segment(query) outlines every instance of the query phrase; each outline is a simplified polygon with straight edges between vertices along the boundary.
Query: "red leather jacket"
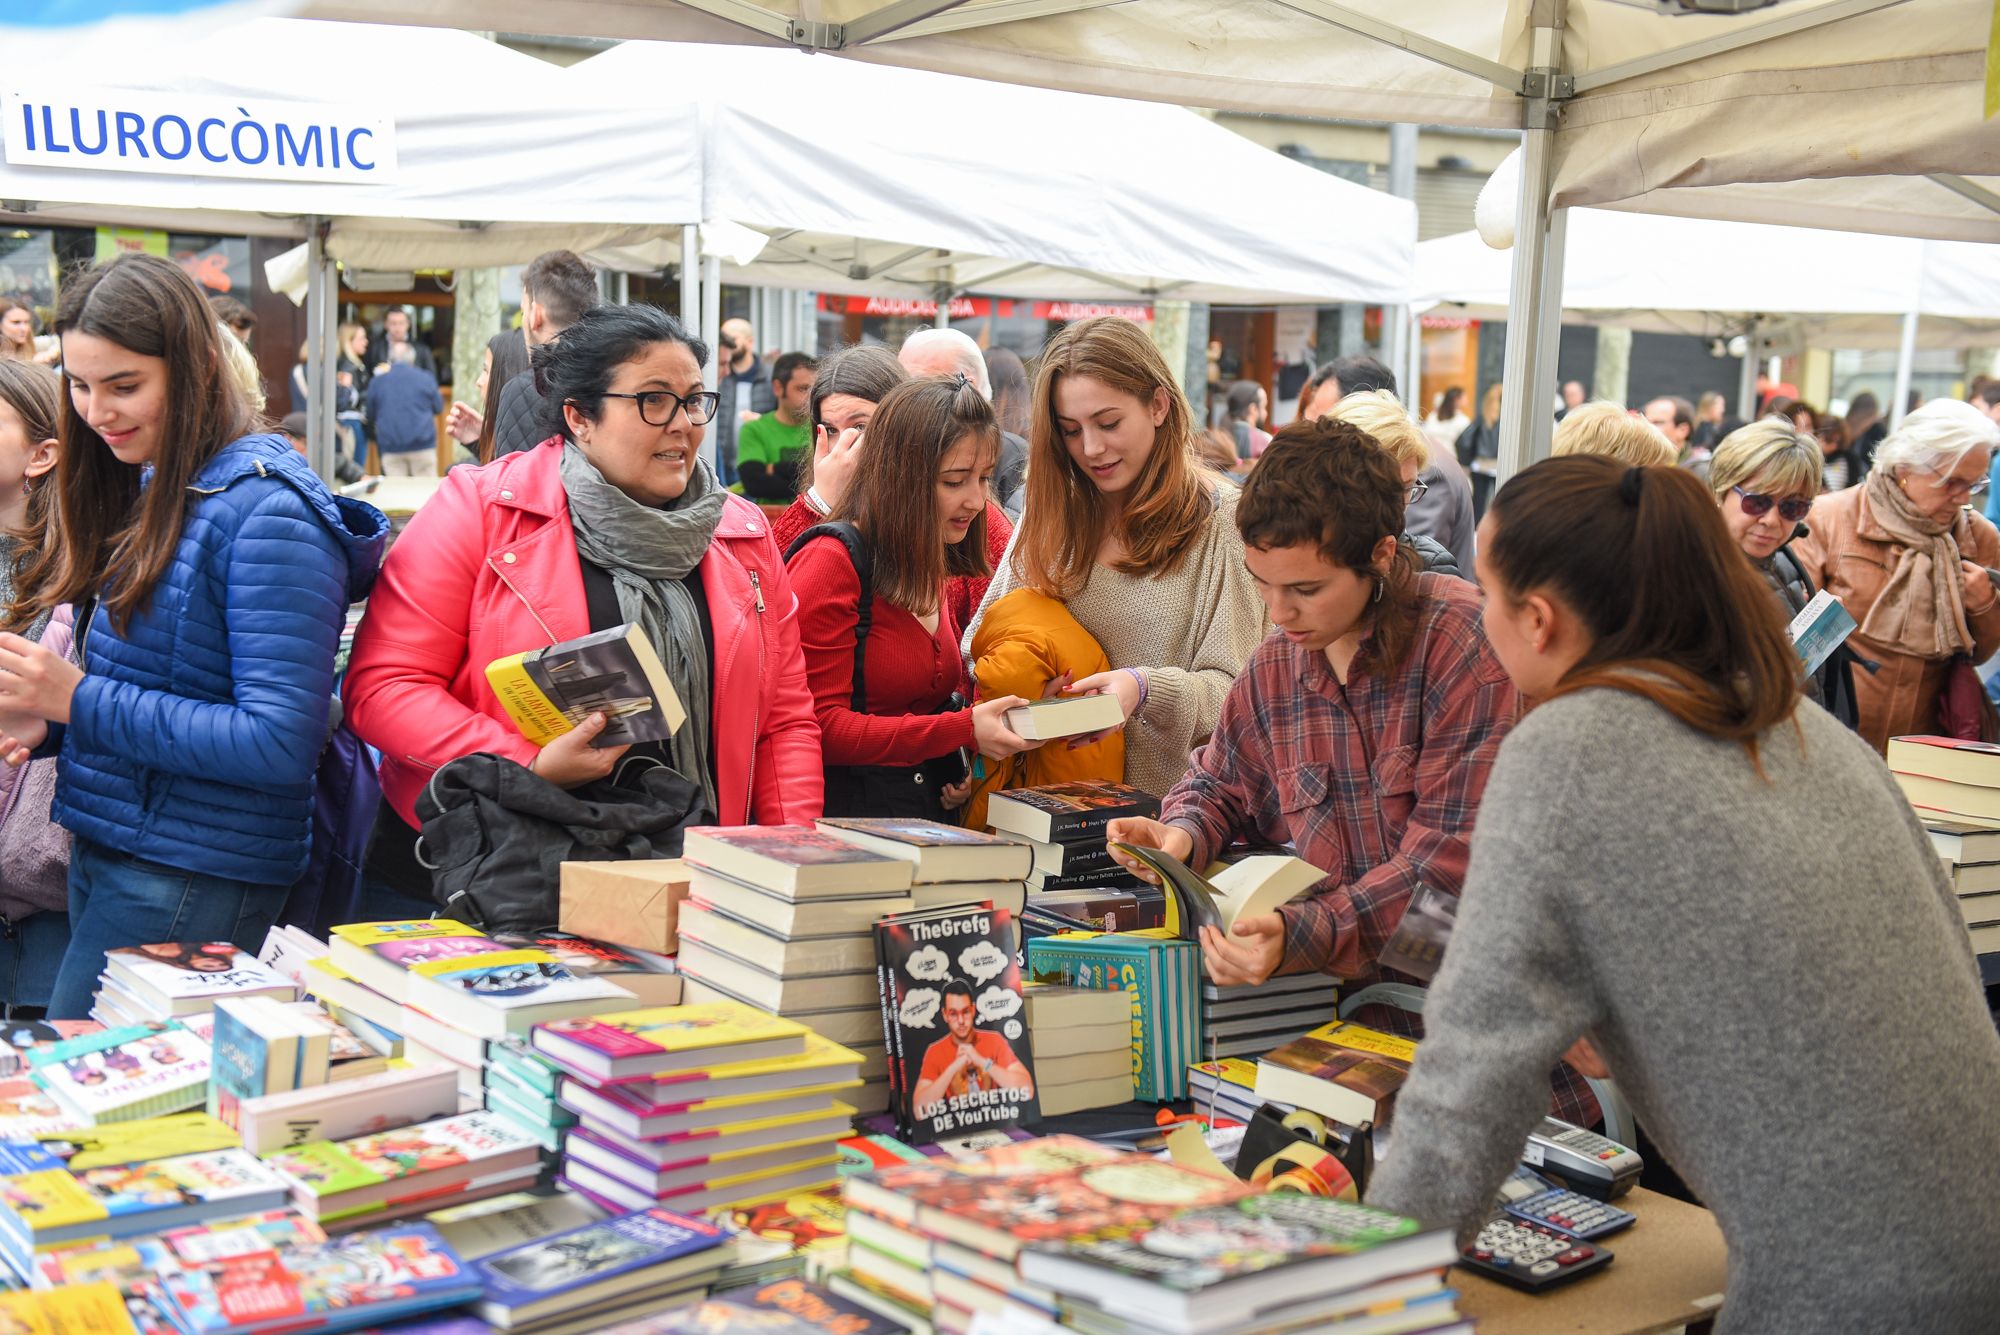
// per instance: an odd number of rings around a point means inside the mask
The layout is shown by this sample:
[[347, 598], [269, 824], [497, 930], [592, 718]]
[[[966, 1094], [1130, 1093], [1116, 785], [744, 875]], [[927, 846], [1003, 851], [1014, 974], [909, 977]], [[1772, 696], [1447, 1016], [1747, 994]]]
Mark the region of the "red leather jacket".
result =
[[[537, 448], [479, 467], [455, 468], [395, 541], [357, 632], [343, 693], [347, 718], [357, 735], [382, 752], [381, 783], [388, 801], [414, 826], [413, 802], [436, 767], [482, 750], [528, 764], [535, 755], [486, 684], [485, 667], [496, 658], [589, 633], [586, 595], [555, 448]], [[715, 639], [712, 720], [720, 824], [811, 822], [821, 814], [823, 785], [820, 738], [796, 627], [797, 602], [764, 515], [751, 503], [731, 496], [700, 570]]]

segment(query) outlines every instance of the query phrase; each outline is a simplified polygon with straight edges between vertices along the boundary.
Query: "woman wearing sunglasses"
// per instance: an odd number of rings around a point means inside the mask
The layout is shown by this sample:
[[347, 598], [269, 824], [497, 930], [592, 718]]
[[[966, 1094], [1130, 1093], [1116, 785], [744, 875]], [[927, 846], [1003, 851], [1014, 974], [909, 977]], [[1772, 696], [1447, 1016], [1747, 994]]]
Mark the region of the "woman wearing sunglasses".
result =
[[1839, 599], [1859, 625], [1848, 641], [1864, 671], [1854, 673], [1860, 733], [1880, 751], [1892, 736], [1935, 733], [1939, 726], [1938, 701], [1953, 660], [1961, 654], [1981, 663], [2000, 649], [2000, 599], [1985, 568], [2000, 566], [2000, 530], [1971, 507], [1986, 490], [1989, 460], [2000, 439], [2000, 428], [1970, 404], [1940, 399], [1913, 411], [1876, 449], [1873, 469], [1862, 485], [1821, 496], [1811, 508], [1809, 533], [1791, 548], [1805, 575]]
[[[1806, 572], [1789, 545], [1798, 536], [1822, 485], [1822, 456], [1817, 443], [1780, 418], [1766, 418], [1730, 433], [1713, 452], [1708, 480], [1722, 512], [1727, 533], [1774, 592], [1788, 624], [1818, 592], [1817, 583]], [[1853, 686], [1853, 654], [1843, 645], [1803, 684], [1806, 697], [1830, 711], [1850, 728], [1857, 727], [1858, 715]]]
[[[456, 468], [395, 543], [355, 641], [344, 694], [356, 734], [381, 750], [384, 798], [406, 825], [423, 784], [443, 764], [474, 752], [498, 753], [565, 789], [606, 777], [627, 748], [590, 746], [606, 722], [600, 714], [539, 749], [521, 736], [486, 681], [491, 661], [625, 623], [638, 624], [653, 642], [688, 714], [659, 756], [701, 791], [709, 813], [722, 824], [810, 822], [820, 814], [822, 785], [819, 735], [795, 622], [796, 600], [766, 519], [753, 503], [725, 493], [699, 449], [718, 400], [701, 379], [706, 349], [664, 311], [635, 305], [595, 307], [532, 359], [553, 440], [482, 467]], [[402, 892], [424, 894], [427, 886], [391, 881]]]

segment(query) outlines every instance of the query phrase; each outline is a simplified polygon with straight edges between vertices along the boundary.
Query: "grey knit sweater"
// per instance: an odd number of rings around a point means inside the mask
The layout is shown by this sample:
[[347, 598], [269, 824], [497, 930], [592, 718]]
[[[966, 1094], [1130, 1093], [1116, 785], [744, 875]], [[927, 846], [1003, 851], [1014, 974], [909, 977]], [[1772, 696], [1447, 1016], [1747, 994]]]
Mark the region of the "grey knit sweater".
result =
[[1822, 710], [1806, 707], [1762, 741], [1763, 779], [1738, 745], [1706, 738], [1631, 693], [1597, 689], [1536, 707], [1502, 745], [1479, 816], [1455, 934], [1427, 1005], [1425, 1038], [1370, 1200], [1419, 1217], [1468, 1225], [1483, 1213], [1547, 1102], [1546, 1071], [1574, 1039], [1588, 1032], [1650, 1136], [1718, 1217], [1731, 1257], [1721, 1328], [1733, 1332], [1969, 1332], [2000, 1328], [2000, 1048], [1957, 909], [1928, 840], [1877, 754]]

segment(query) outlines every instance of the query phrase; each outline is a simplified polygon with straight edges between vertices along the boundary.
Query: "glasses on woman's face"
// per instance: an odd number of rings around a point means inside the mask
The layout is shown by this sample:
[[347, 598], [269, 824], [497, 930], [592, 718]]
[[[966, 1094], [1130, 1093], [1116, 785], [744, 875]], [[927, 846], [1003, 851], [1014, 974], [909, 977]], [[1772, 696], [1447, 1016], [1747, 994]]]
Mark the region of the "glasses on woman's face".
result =
[[1753, 518], [1760, 518], [1769, 513], [1775, 504], [1781, 518], [1786, 522], [1795, 524], [1804, 520], [1810, 512], [1812, 500], [1802, 497], [1790, 497], [1781, 501], [1769, 494], [1748, 492], [1739, 484], [1731, 489], [1738, 497], [1743, 512]]
[[1962, 479], [1935, 469], [1924, 469], [1934, 478], [1937, 488], [1948, 495], [1968, 498], [1986, 494], [1990, 485], [1990, 478], [1983, 476], [1972, 480]]
[[634, 401], [642, 421], [651, 426], [663, 428], [672, 422], [676, 414], [685, 409], [690, 425], [701, 426], [712, 420], [720, 401], [719, 392], [703, 391], [684, 397], [668, 391], [653, 391], [620, 393], [607, 391], [602, 397], [628, 399]]
[[1422, 499], [1428, 492], [1428, 484], [1419, 478], [1408, 483], [1406, 487], [1406, 503], [1413, 504]]

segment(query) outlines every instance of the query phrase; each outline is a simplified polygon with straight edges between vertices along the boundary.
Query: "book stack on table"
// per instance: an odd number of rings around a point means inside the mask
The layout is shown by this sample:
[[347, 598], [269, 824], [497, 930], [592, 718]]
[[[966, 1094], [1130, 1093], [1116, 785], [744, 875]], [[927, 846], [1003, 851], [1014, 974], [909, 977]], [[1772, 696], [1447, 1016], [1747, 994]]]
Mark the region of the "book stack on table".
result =
[[1024, 939], [1078, 930], [1111, 932], [1141, 930], [1164, 927], [1167, 923], [1166, 896], [1160, 888], [1140, 882], [1124, 888], [1049, 890], [1031, 890], [1020, 919]]
[[1886, 750], [1889, 766], [1928, 831], [1957, 897], [1959, 910], [1976, 954], [2000, 953], [2000, 746], [1933, 736], [1892, 737]]
[[601, 1331], [617, 1323], [699, 1302], [736, 1253], [735, 1236], [726, 1228], [657, 1206], [582, 1224], [481, 1257], [470, 1266], [484, 1294], [472, 1306], [477, 1315], [495, 1329], [526, 1335], [567, 1335]]
[[864, 1085], [846, 1102], [866, 1112], [889, 1106], [888, 1061], [880, 1009], [873, 927], [882, 916], [912, 910], [913, 862], [871, 851], [809, 826], [695, 828], [684, 837], [684, 859], [691, 866], [689, 898], [679, 909], [679, 962], [690, 1002], [733, 1000], [798, 1022], [861, 1055]]
[[173, 1021], [212, 1011], [219, 999], [261, 997], [288, 1002], [298, 999], [294, 983], [227, 943], [176, 943], [118, 948], [107, 952], [91, 1017], [110, 1028]]
[[1337, 980], [1320, 973], [1275, 976], [1258, 985], [1219, 986], [1208, 979], [1204, 970], [1201, 992], [1202, 1037], [1200, 1053], [1205, 1060], [1259, 1056], [1335, 1018], [1338, 1005]]
[[211, 1046], [198, 1034], [172, 1021], [109, 1028], [52, 1044], [29, 1053], [30, 1078], [78, 1125], [136, 1120], [202, 1107], [208, 1098]]
[[1129, 1005], [1134, 1099], [1163, 1103], [1187, 1096], [1187, 1069], [1199, 1056], [1200, 947], [1162, 928], [1136, 932], [1109, 934], [1073, 933], [1043, 937], [1027, 942], [1027, 975], [1034, 981], [1122, 993]]
[[830, 1186], [836, 1181], [837, 1141], [850, 1134], [855, 1109], [840, 1099], [859, 1085], [860, 1056], [795, 1023], [731, 1000], [648, 1010], [541, 1026], [533, 1034], [534, 1049], [562, 1071], [559, 1099], [579, 1120], [564, 1136], [563, 1181], [605, 1208], [628, 1211], [661, 1206], [686, 1214], [765, 1202]]
[[1123, 992], [1031, 983], [1023, 992], [1042, 1117], [1052, 1117], [1125, 1103], [1133, 1098], [1133, 1053], [1131, 1004]]
[[1141, 883], [1112, 859], [1106, 843], [1106, 829], [1112, 820], [1130, 816], [1157, 817], [1160, 809], [1159, 798], [1130, 786], [1106, 782], [1080, 781], [1001, 791], [990, 796], [986, 820], [991, 831], [1025, 842], [1032, 850], [1031, 889], [1045, 891], [1131, 887]]
[[549, 1155], [559, 1154], [563, 1132], [577, 1124], [577, 1115], [559, 1102], [561, 1068], [535, 1050], [526, 1040], [510, 1037], [488, 1043], [484, 1077], [485, 1109], [507, 1119], [513, 1126], [535, 1139]]
[[293, 1207], [331, 1232], [420, 1214], [441, 1207], [518, 1190], [536, 1183], [542, 1170], [540, 1145], [499, 1115], [478, 1111], [337, 1141], [323, 1140], [271, 1153], [265, 1160], [289, 1185]]

